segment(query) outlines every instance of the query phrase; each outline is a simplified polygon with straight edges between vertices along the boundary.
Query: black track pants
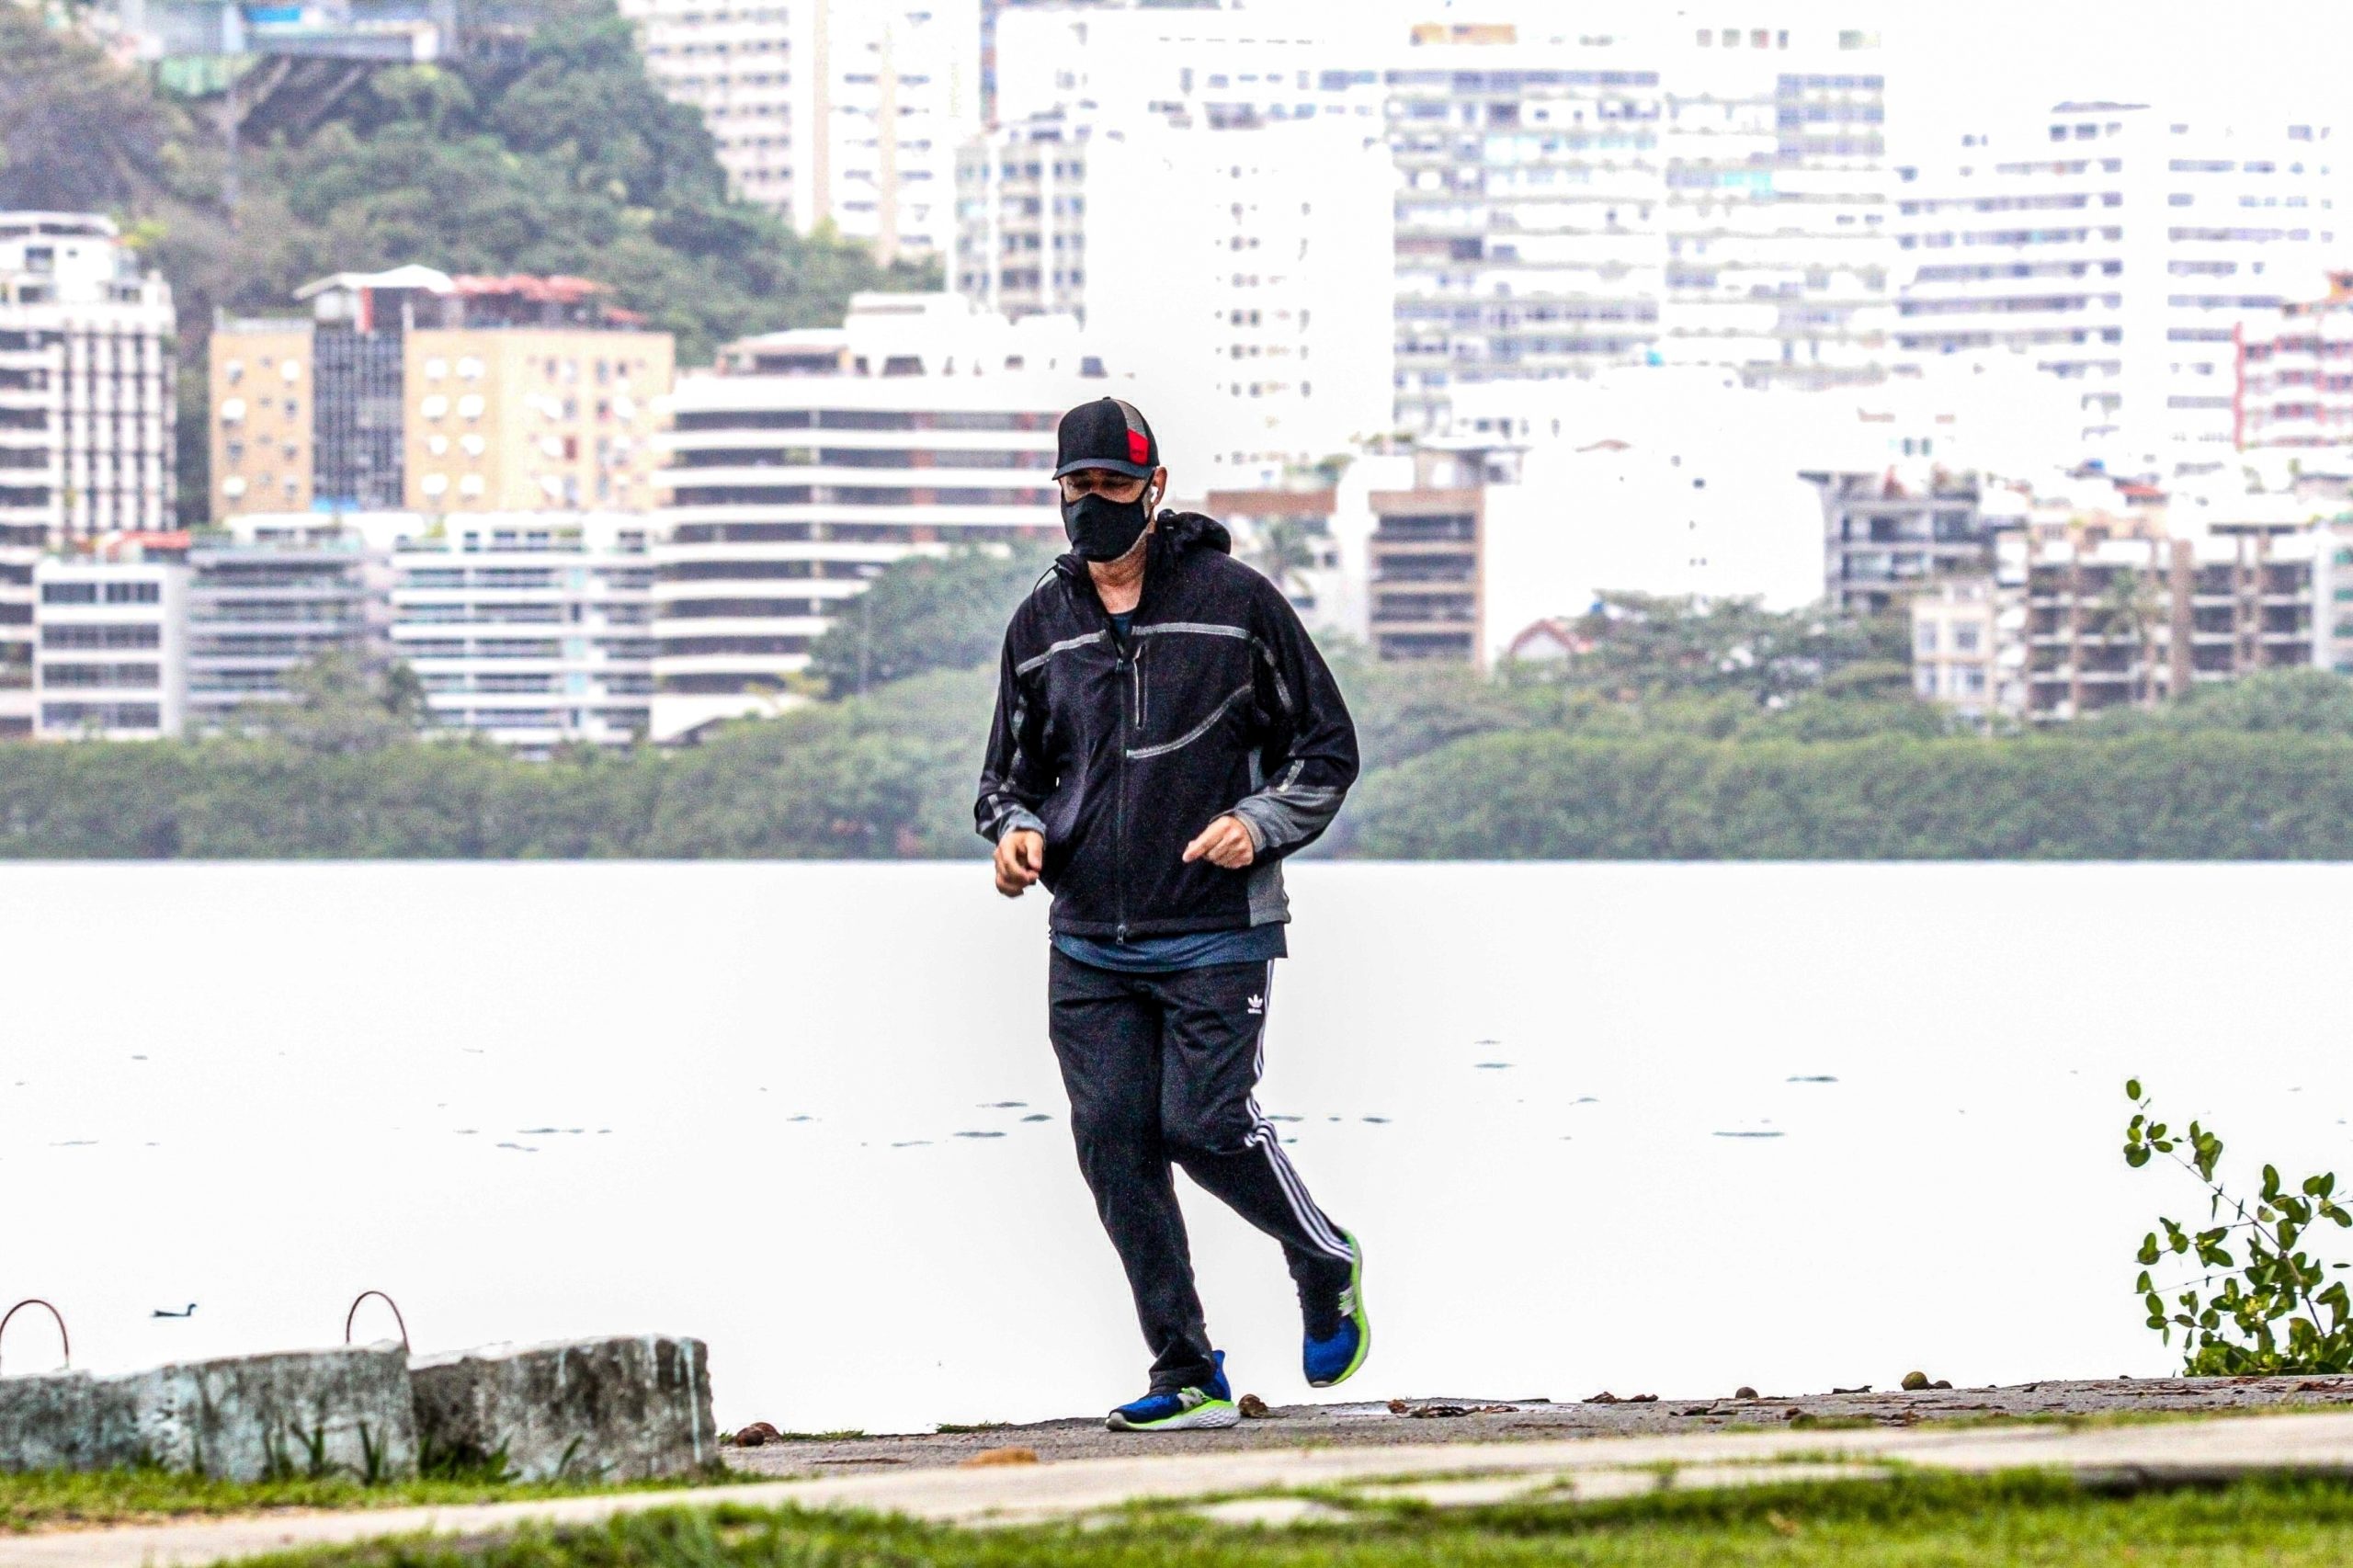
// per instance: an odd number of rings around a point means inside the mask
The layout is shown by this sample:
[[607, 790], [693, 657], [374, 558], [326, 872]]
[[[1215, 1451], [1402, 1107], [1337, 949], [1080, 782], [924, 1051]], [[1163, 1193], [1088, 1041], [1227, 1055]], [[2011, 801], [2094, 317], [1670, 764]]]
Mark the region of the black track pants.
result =
[[1105, 1227], [1128, 1275], [1144, 1339], [1154, 1357], [1152, 1389], [1166, 1391], [1206, 1382], [1215, 1369], [1172, 1176], [1172, 1164], [1282, 1245], [1294, 1280], [1331, 1290], [1345, 1280], [1348, 1251], [1337, 1226], [1314, 1204], [1255, 1101], [1273, 963], [1233, 964], [1161, 974], [1124, 974], [1077, 962], [1056, 950], [1050, 971], [1050, 1032], [1069, 1096], [1078, 1160]]

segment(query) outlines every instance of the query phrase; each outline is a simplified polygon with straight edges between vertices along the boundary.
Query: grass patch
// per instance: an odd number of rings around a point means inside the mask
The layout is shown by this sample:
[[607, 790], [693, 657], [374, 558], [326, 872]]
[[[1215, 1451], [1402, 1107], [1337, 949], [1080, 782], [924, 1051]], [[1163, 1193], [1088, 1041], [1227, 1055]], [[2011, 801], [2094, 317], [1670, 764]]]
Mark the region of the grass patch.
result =
[[494, 1541], [402, 1541], [274, 1558], [277, 1568], [1500, 1568], [1557, 1563], [1664, 1568], [1724, 1563], [1948, 1564], [2335, 1564], [2353, 1557], [2353, 1485], [2330, 1480], [2256, 1478], [2216, 1489], [2110, 1494], [2039, 1472], [1977, 1477], [1904, 1473], [1889, 1481], [1766, 1486], [1745, 1491], [1677, 1494], [1579, 1506], [1537, 1503], [1462, 1511], [1382, 1506], [1345, 1519], [1282, 1529], [1223, 1527], [1155, 1509], [1053, 1528], [967, 1530], [879, 1517], [720, 1506], [641, 1515], [575, 1531], [532, 1531]]
[[507, 1482], [486, 1478], [464, 1480], [407, 1480], [368, 1485], [348, 1475], [239, 1483], [156, 1468], [83, 1472], [39, 1471], [0, 1474], [0, 1534], [62, 1526], [138, 1522], [186, 1517], [260, 1512], [279, 1509], [358, 1509], [527, 1500], [600, 1492], [728, 1484], [768, 1479], [713, 1466], [700, 1475], [654, 1482], [602, 1483], [588, 1478], [543, 1483]]

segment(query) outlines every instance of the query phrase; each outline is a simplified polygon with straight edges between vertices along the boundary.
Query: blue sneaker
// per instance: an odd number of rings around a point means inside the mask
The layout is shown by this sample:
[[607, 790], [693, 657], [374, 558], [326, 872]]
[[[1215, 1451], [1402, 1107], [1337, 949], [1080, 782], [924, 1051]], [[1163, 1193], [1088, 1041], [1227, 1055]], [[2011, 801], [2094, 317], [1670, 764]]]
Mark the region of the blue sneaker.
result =
[[1336, 1317], [1336, 1329], [1321, 1338], [1314, 1333], [1320, 1314], [1309, 1307], [1307, 1331], [1303, 1338], [1302, 1368], [1309, 1385], [1318, 1388], [1331, 1387], [1346, 1381], [1358, 1370], [1369, 1356], [1370, 1342], [1370, 1320], [1364, 1303], [1362, 1285], [1363, 1248], [1353, 1233], [1343, 1232], [1351, 1254], [1348, 1281], [1339, 1291], [1331, 1317]]
[[1110, 1430], [1155, 1432], [1233, 1426], [1241, 1418], [1223, 1371], [1224, 1352], [1213, 1352], [1217, 1370], [1207, 1384], [1162, 1392], [1156, 1392], [1110, 1411], [1105, 1424]]

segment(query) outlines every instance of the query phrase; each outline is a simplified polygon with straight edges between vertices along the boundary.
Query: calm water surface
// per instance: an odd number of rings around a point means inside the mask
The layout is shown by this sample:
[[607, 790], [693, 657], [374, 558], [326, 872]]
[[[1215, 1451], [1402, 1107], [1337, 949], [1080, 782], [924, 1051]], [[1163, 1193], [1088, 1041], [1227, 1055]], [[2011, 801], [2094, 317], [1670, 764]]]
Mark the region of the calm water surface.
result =
[[[979, 865], [360, 865], [0, 867], [0, 1300], [43, 1294], [66, 1309], [80, 1365], [119, 1369], [165, 1358], [335, 1342], [358, 1290], [391, 1290], [422, 1349], [651, 1329], [708, 1339], [722, 1423], [880, 1430], [1094, 1411], [1141, 1391], [1142, 1358], [1120, 1276], [1075, 1171], [1042, 1016], [1044, 900], [999, 901]], [[2137, 1071], [2180, 1117], [2208, 1115], [2245, 1161], [2353, 1168], [2346, 928], [2353, 867], [1302, 865], [1292, 957], [1277, 975], [1265, 1092], [1316, 1196], [1367, 1241], [1378, 1350], [1350, 1393], [1584, 1396], [1890, 1385], [1913, 1366], [1962, 1382], [2167, 1370], [2126, 1289], [2153, 1213], [2194, 1211], [2183, 1182], [2119, 1159], [2122, 1078]], [[1299, 1399], [1295, 1307], [1273, 1246], [1188, 1188], [1205, 1298], [1241, 1389]], [[4, 1347], [9, 1370], [53, 1364], [53, 1335], [21, 1317]]]

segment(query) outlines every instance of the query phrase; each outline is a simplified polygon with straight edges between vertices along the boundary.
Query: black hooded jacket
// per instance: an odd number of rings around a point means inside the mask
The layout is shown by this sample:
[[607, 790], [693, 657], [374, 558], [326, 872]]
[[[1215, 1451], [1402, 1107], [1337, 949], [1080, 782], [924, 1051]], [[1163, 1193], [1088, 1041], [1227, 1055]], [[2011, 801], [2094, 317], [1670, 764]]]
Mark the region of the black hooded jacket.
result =
[[[1319, 836], [1336, 815], [1359, 766], [1353, 726], [1333, 676], [1287, 599], [1265, 576], [1233, 558], [1226, 528], [1199, 514], [1162, 512], [1150, 540], [1142, 591], [1124, 648], [1116, 637], [1084, 561], [1071, 554], [1058, 560], [1012, 617], [1005, 641], [997, 700], [975, 807], [978, 830], [993, 842], [1017, 827], [1039, 830], [1045, 839], [1043, 882], [1053, 895], [1051, 926], [1059, 933], [1115, 939], [1243, 927], [1289, 919], [1279, 860]], [[1245, 824], [1257, 849], [1251, 866], [1237, 871], [1181, 858], [1185, 846], [1218, 816], [1230, 812]]]

